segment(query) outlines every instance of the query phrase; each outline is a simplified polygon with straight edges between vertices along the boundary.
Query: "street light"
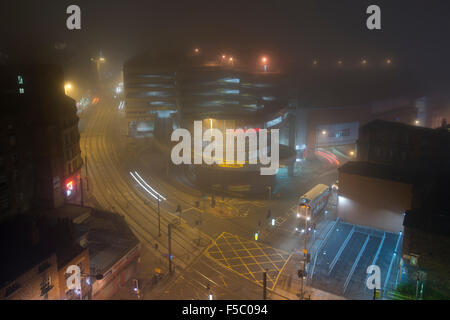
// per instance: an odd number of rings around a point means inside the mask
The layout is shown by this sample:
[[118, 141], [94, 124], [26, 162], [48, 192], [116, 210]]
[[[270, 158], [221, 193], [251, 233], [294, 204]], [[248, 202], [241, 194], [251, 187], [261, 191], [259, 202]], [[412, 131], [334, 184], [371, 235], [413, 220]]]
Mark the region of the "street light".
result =
[[265, 55], [261, 60], [263, 64], [264, 71], [267, 71], [268, 69], [268, 59]]
[[350, 154], [349, 152], [350, 156], [354, 156], [355, 152], [352, 150], [351, 152], [350, 150]]
[[101, 63], [105, 63], [106, 60], [105, 59], [102, 55], [101, 51], [98, 57], [99, 58], [91, 58], [91, 62], [92, 61], [96, 63], [97, 72], [98, 74], [98, 79], [100, 83], [101, 81], [101, 74], [100, 65]]
[[66, 83], [64, 87], [65, 91], [65, 94], [68, 95], [68, 93], [72, 88], [72, 87], [71, 83]]
[[322, 135], [326, 135], [327, 133], [327, 131], [326, 130], [322, 130]]

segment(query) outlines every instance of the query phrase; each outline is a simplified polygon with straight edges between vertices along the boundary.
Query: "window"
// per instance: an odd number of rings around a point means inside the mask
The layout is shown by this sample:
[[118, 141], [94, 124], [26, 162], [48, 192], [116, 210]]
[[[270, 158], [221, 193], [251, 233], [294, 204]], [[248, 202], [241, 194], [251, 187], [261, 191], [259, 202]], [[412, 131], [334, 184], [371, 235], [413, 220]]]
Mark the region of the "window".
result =
[[50, 276], [44, 276], [42, 280], [40, 285], [41, 291], [41, 296], [45, 296], [47, 300], [47, 298], [48, 292], [53, 288]]
[[21, 75], [18, 75], [18, 84], [23, 84], [23, 79]]
[[24, 93], [24, 89], [23, 88], [19, 88], [19, 93], [22, 94]]
[[336, 131], [335, 136], [337, 138], [341, 137], [350, 136], [350, 130], [348, 127], [347, 129], [343, 129], [343, 130]]

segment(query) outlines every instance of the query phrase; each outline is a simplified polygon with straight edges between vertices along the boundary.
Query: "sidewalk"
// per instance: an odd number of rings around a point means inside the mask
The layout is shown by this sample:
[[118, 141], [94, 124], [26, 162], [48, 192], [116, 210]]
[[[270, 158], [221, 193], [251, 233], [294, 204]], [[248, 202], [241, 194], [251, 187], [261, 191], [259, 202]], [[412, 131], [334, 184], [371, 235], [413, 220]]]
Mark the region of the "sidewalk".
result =
[[[302, 286], [302, 280], [297, 276], [297, 271], [303, 262], [302, 254], [296, 253], [292, 254], [278, 279], [274, 292], [291, 300], [300, 300], [299, 296]], [[309, 286], [309, 280], [303, 284], [304, 286], [304, 298], [312, 300], [345, 300], [347, 298], [327, 292]], [[278, 296], [273, 294], [273, 298], [278, 299], [282, 298]]]

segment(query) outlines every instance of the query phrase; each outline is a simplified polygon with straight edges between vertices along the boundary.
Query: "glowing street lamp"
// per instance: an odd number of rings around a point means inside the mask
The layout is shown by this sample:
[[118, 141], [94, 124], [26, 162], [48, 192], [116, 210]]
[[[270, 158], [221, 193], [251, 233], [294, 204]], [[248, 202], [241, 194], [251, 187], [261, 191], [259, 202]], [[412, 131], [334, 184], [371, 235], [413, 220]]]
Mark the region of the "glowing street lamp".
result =
[[71, 83], [66, 83], [64, 87], [65, 90], [65, 94], [68, 95], [69, 91], [73, 88], [72, 87]]
[[386, 62], [386, 64], [390, 65], [392, 62], [392, 60], [391, 59], [387, 59]]
[[349, 154], [351, 155], [349, 156], [354, 156], [355, 154], [355, 153], [352, 149]]
[[367, 63], [367, 60], [365, 59], [364, 59], [360, 62], [364, 65], [368, 64]]
[[194, 51], [195, 53], [199, 53], [200, 49], [199, 51], [199, 48], [195, 48]]
[[267, 71], [268, 69], [268, 58], [265, 56], [261, 58], [262, 64], [263, 62], [264, 71]]
[[322, 130], [321, 134], [322, 132], [322, 135], [326, 135], [327, 133], [327, 131], [326, 130]]

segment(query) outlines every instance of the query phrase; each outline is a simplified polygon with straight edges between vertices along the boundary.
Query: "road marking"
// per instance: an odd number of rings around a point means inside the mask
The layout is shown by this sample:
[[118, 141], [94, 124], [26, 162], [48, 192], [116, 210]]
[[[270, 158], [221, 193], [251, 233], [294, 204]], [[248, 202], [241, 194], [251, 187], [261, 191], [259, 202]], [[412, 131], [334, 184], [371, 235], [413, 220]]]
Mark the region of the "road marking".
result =
[[289, 253], [267, 246], [252, 240], [247, 240], [223, 231], [205, 251], [205, 255], [217, 263], [243, 277], [261, 286], [262, 284], [262, 273], [267, 272], [268, 282], [267, 286], [269, 290], [274, 288], [276, 279], [289, 258]]

